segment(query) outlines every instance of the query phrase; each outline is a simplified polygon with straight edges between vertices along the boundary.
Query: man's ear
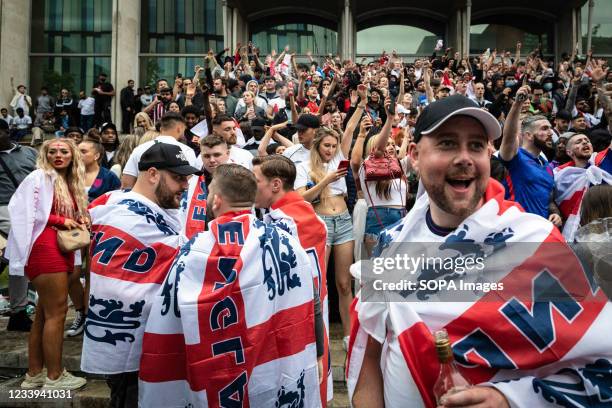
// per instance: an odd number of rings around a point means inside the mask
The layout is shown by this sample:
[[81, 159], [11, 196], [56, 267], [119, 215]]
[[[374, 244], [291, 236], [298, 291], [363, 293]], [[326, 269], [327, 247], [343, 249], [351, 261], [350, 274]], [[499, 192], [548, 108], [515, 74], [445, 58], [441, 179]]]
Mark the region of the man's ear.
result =
[[419, 170], [418, 166], [419, 162], [419, 148], [417, 144], [413, 142], [411, 142], [408, 148], [408, 153], [410, 160], [411, 166], [414, 170], [418, 172]]
[[274, 193], [278, 193], [279, 192], [283, 189], [283, 184], [281, 179], [279, 178], [274, 178], [272, 181], [272, 190]]

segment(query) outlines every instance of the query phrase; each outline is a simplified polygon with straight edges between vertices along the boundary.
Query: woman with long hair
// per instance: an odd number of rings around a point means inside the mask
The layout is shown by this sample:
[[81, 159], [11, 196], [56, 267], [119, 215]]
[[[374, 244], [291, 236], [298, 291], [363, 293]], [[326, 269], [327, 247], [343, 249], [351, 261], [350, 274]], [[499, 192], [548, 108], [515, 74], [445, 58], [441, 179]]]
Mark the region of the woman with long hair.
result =
[[254, 120], [257, 117], [265, 119], [265, 111], [255, 103], [255, 94], [250, 91], [245, 91], [241, 100], [243, 103], [242, 105], [237, 107], [234, 116], [238, 121]]
[[87, 229], [87, 199], [84, 186], [84, 167], [79, 150], [72, 140], [61, 138], [44, 142], [39, 153], [36, 170], [26, 177], [13, 196], [9, 204], [11, 227], [7, 249], [7, 256], [10, 260], [10, 273], [18, 275], [26, 274], [39, 295], [34, 322], [30, 332], [28, 346], [28, 370], [21, 388], [34, 388], [42, 386], [47, 389], [77, 389], [86, 384], [86, 379], [70, 375], [62, 366], [62, 351], [64, 328], [67, 309], [68, 277], [74, 268], [74, 252], [65, 253], [60, 250], [57, 238], [57, 229]]
[[150, 117], [147, 113], [143, 112], [139, 112], [135, 115], [134, 122], [134, 126], [133, 126], [135, 131], [140, 128], [143, 129], [143, 133], [149, 130], [155, 130], [155, 127]]
[[135, 134], [125, 136], [116, 153], [114, 158], [115, 164], [111, 167], [110, 171], [119, 178], [121, 177], [122, 171], [130, 156], [135, 147], [141, 143], [141, 139], [147, 134], [153, 131], [157, 137], [158, 132], [154, 130], [145, 132], [142, 137]]
[[352, 263], [354, 242], [351, 217], [346, 204], [347, 187], [345, 177], [348, 171], [348, 157], [353, 137], [353, 132], [363, 112], [365, 104], [365, 91], [362, 89], [362, 101], [349, 121], [341, 140], [339, 133], [325, 127], [321, 127], [316, 131], [312, 149], [310, 151], [310, 161], [299, 163], [296, 168], [296, 175], [295, 188], [306, 200], [312, 203], [315, 211], [323, 220], [327, 227], [326, 266], [332, 250], [334, 254], [335, 279], [339, 298], [339, 309], [342, 322], [345, 348], [347, 348], [350, 331], [349, 309], [353, 298], [349, 268]]
[[[391, 100], [388, 96], [385, 101], [386, 116], [387, 118], [380, 132], [369, 139], [366, 144], [364, 154], [364, 143], [369, 129], [372, 125], [370, 119], [366, 116], [362, 121], [358, 135], [351, 156], [351, 165], [356, 181], [360, 186], [368, 208], [366, 218], [364, 237], [365, 248], [369, 257], [377, 241], [381, 231], [398, 221], [406, 215], [408, 185], [405, 174], [409, 171], [409, 161], [406, 155], [409, 138], [405, 135], [399, 153], [391, 134], [391, 126], [394, 116], [387, 111]], [[398, 160], [403, 173], [401, 177], [374, 181], [365, 181], [364, 156], [368, 159], [379, 159], [384, 156], [391, 160]]]

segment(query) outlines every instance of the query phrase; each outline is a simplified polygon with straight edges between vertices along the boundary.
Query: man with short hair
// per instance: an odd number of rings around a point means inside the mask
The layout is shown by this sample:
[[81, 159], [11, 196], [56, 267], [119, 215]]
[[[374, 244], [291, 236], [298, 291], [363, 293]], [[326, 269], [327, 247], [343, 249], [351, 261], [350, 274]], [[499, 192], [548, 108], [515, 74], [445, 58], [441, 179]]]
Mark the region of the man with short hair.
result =
[[[168, 109], [169, 105], [173, 100], [172, 89], [167, 86], [159, 89], [159, 95], [155, 95], [152, 102], [148, 106], [144, 108], [144, 112], [149, 114], [152, 119], [153, 123], [155, 124], [164, 117]], [[165, 82], [158, 82], [158, 86], [163, 84]]]
[[3, 120], [9, 127], [11, 126], [13, 117], [10, 115], [9, 116], [8, 109], [6, 108], [1, 108], [0, 111], [0, 120]]
[[583, 133], [587, 131], [588, 127], [587, 122], [585, 118], [582, 114], [578, 113], [577, 115], [572, 118], [571, 124], [570, 131], [578, 133]]
[[53, 107], [54, 104], [53, 99], [48, 93], [47, 87], [41, 87], [41, 94], [37, 97], [36, 102], [36, 116], [40, 115], [44, 117], [44, 113], [53, 112], [54, 108]]
[[211, 219], [208, 231], [198, 234], [182, 247], [159, 294], [154, 301], [144, 337], [140, 374], [140, 406], [153, 408], [175, 406], [219, 407], [230, 406], [271, 407], [293, 405], [308, 408], [321, 407], [317, 358], [318, 349], [315, 334], [313, 274], [309, 258], [296, 239], [281, 228], [260, 222], [252, 213], [258, 185], [252, 172], [237, 164], [224, 164], [217, 167], [209, 189], [207, 213]]
[[138, 375], [145, 325], [150, 312], [154, 297], [166, 277], [178, 248], [185, 240], [180, 234], [180, 221], [173, 210], [177, 209], [188, 182], [188, 176], [198, 173], [198, 169], [191, 166], [178, 146], [165, 143], [156, 143], [148, 148], [140, 157], [137, 181], [130, 192], [115, 194], [103, 205], [98, 205], [90, 209], [93, 239], [91, 246], [91, 279], [89, 309], [85, 326], [81, 365], [82, 372], [107, 375], [107, 383], [111, 390], [110, 407], [136, 407], [138, 399]]
[[197, 168], [197, 163], [196, 156], [193, 149], [178, 141], [183, 137], [185, 130], [185, 121], [178, 113], [169, 112], [161, 119], [160, 134], [155, 140], [143, 143], [134, 149], [124, 167], [121, 178], [122, 188], [131, 188], [134, 184], [138, 175], [138, 164], [143, 153], [148, 150], [151, 146], [157, 143], [165, 143], [179, 146], [190, 165]]
[[[3, 164], [0, 168], [0, 233], [7, 239], [10, 229], [10, 219], [8, 209], [9, 201], [19, 185], [26, 177], [30, 173], [36, 169], [37, 151], [29, 147], [19, 145], [11, 142], [7, 131], [3, 129], [0, 132], [0, 160]], [[32, 323], [25, 309], [27, 305], [28, 278], [24, 276], [8, 275], [10, 309], [11, 313], [7, 327], [7, 331], [18, 331], [29, 332]]]
[[[361, 282], [360, 294], [354, 305], [354, 323], [347, 366], [349, 395], [354, 408], [439, 407], [449, 408], [510, 407], [545, 407], [552, 401], [571, 401], [577, 395], [584, 396], [588, 403], [601, 404], [607, 397], [592, 390], [593, 373], [612, 367], [612, 342], [605, 335], [612, 312], [604, 295], [594, 291], [578, 260], [555, 227], [542, 217], [523, 212], [520, 206], [504, 199], [504, 187], [490, 177], [491, 143], [502, 134], [495, 117], [459, 94], [429, 104], [419, 116], [409, 150], [412, 166], [421, 176], [424, 191], [402, 222], [383, 231], [372, 261], [355, 264], [350, 270]], [[447, 388], [435, 386], [441, 369], [432, 332], [446, 331], [435, 337], [448, 345], [470, 387]], [[497, 285], [492, 291], [471, 289], [476, 281]], [[482, 262], [482, 266], [456, 269], [457, 264], [466, 266], [472, 262]], [[449, 361], [439, 348], [439, 359]]]
[[276, 79], [272, 76], [266, 76], [264, 79], [264, 94], [259, 96], [265, 97], [266, 101], [268, 101], [268, 105], [269, 104], [271, 100], [277, 98], [278, 96], [277, 92], [276, 91]]
[[553, 133], [553, 142], [557, 143], [559, 137], [564, 133], [568, 131], [570, 120], [571, 122], [571, 115], [568, 111], [564, 110], [559, 110], [556, 114], [553, 121], [554, 125], [552, 129]]
[[487, 108], [492, 102], [487, 100], [485, 97], [485, 85], [481, 82], [477, 82], [474, 86], [474, 95], [471, 99], [475, 101], [481, 108]]
[[135, 106], [134, 80], [129, 79], [126, 87], [121, 90], [120, 95], [120, 102], [122, 114], [122, 124], [121, 126], [123, 134], [129, 134], [131, 125], [133, 121], [135, 114], [134, 106]]
[[104, 73], [99, 73], [98, 80], [93, 89], [95, 102], [94, 111], [95, 109], [94, 126], [100, 126], [102, 123], [111, 121], [110, 107], [112, 99], [115, 95], [115, 91], [113, 85], [107, 82], [107, 75]]
[[499, 153], [499, 157], [504, 165], [508, 170], [508, 177], [506, 181], [506, 198], [518, 202], [528, 212], [542, 216], [560, 227], [562, 222], [552, 198], [552, 193], [554, 184], [553, 171], [546, 159], [542, 154], [543, 150], [552, 148], [552, 132], [550, 124], [546, 117], [538, 115], [530, 116], [523, 120], [521, 128], [519, 130], [519, 115], [523, 102], [522, 98], [528, 95], [529, 87], [523, 86], [517, 92], [517, 96], [507, 116], [503, 132], [503, 136]]
[[200, 137], [192, 133], [191, 129], [199, 123], [200, 119], [200, 110], [196, 106], [192, 105], [188, 105], [182, 109], [181, 114], [185, 121], [185, 130], [184, 137], [188, 144], [194, 151], [196, 155], [199, 155], [200, 149], [199, 143]]
[[226, 108], [226, 114], [230, 116], [234, 115], [238, 101], [235, 97], [228, 92], [227, 85], [227, 80], [224, 78], [215, 78], [213, 81], [214, 94], [216, 98], [224, 100]]
[[250, 170], [252, 169], [252, 163], [253, 155], [247, 151], [236, 146], [237, 138], [235, 127], [235, 123], [233, 119], [227, 116], [217, 116], [213, 121], [213, 134], [224, 139], [230, 148], [230, 157], [233, 162], [241, 165]]
[[11, 131], [10, 135], [13, 140], [18, 142], [26, 135], [29, 133], [32, 126], [32, 120], [30, 116], [25, 114], [24, 110], [19, 106], [16, 110], [16, 116], [12, 118], [11, 125]]
[[312, 270], [316, 271], [315, 286], [319, 296], [326, 333], [325, 338], [325, 351], [322, 355], [322, 373], [329, 373], [327, 380], [321, 383], [321, 395], [322, 401], [330, 401], [333, 397], [333, 385], [330, 367], [328, 338], [329, 332], [327, 286], [325, 255], [325, 245], [327, 234], [326, 224], [319, 218], [310, 204], [298, 193], [294, 191], [294, 187], [296, 176], [296, 166], [287, 158], [280, 155], [272, 155], [253, 158], [253, 172], [257, 181], [257, 193], [255, 199], [255, 208], [270, 209], [264, 216], [264, 222], [275, 225], [285, 230], [295, 237], [310, 256]]
[[592, 185], [605, 184], [612, 184], [612, 175], [605, 170], [601, 168], [601, 159], [593, 155], [593, 147], [588, 136], [584, 134], [577, 133], [569, 135], [566, 145], [566, 151], [571, 160], [555, 169], [555, 200], [565, 221], [563, 234], [568, 242], [574, 242], [575, 233], [580, 225], [580, 213], [583, 196]]
[[208, 188], [213, 178], [214, 171], [220, 164], [231, 163], [230, 156], [230, 150], [225, 140], [213, 134], [207, 136], [200, 140], [200, 155], [203, 163], [201, 176], [190, 178], [187, 194], [181, 205], [183, 232], [189, 239], [199, 232], [206, 230], [206, 201], [208, 194]]
[[[32, 100], [30, 96], [26, 94], [27, 88], [21, 84], [16, 87], [18, 88], [13, 88], [14, 92], [14, 96], [11, 101], [10, 105], [13, 110], [13, 113], [16, 114], [17, 112], [17, 108], [21, 108], [24, 112], [29, 115], [32, 104]], [[11, 78], [11, 86], [13, 86], [13, 78]]]
[[82, 129], [86, 132], [94, 126], [95, 108], [95, 99], [90, 95], [89, 97], [84, 91], [80, 91], [79, 96], [79, 101], [77, 105], [80, 114], [80, 118], [79, 122]]
[[[295, 125], [297, 132], [299, 143], [288, 148], [284, 151], [283, 155], [291, 160], [296, 165], [310, 160], [310, 150], [312, 147], [316, 131], [320, 126], [320, 120], [318, 116], [310, 114], [303, 114], [299, 116]], [[365, 105], [364, 100], [360, 104]]]

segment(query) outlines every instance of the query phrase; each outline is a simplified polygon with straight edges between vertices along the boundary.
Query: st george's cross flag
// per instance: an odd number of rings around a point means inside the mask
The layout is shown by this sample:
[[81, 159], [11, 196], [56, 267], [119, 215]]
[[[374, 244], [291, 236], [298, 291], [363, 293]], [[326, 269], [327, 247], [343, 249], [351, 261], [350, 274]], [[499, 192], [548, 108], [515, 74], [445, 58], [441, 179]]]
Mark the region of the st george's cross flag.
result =
[[612, 185], [612, 175], [598, 167], [600, 163], [600, 158], [603, 160], [603, 155], [599, 154], [589, 161], [589, 166], [586, 168], [574, 167], [572, 162], [555, 169], [555, 200], [565, 220], [563, 231], [564, 238], [569, 242], [573, 242], [575, 234], [580, 226], [580, 215], [582, 203], [585, 194], [589, 187], [593, 185], [605, 184]]
[[180, 215], [182, 226], [182, 232], [189, 240], [199, 232], [206, 230], [206, 210], [208, 191], [205, 174], [203, 174], [199, 176], [194, 176], [189, 179], [188, 188], [180, 205]]
[[[353, 396], [363, 361], [368, 335], [383, 345], [381, 366], [384, 383], [385, 407], [436, 407], [433, 389], [439, 371], [432, 332], [444, 328], [449, 334], [455, 359], [462, 374], [473, 384], [490, 385], [501, 391], [512, 407], [604, 407], [612, 401], [612, 341], [609, 328], [612, 320], [612, 307], [591, 276], [585, 272], [557, 229], [543, 218], [525, 213], [513, 202], [504, 201], [504, 189], [497, 181], [490, 180], [482, 207], [465, 219], [455, 231], [437, 238], [421, 220], [426, 219], [430, 202], [427, 193], [420, 197], [403, 221], [383, 232], [375, 258], [394, 256], [397, 242], [407, 242], [416, 247], [419, 242], [433, 241], [455, 262], [464, 255], [455, 250], [462, 243], [486, 254], [485, 272], [493, 283], [504, 283], [503, 291], [477, 292], [471, 301], [439, 301], [441, 292], [429, 289], [407, 290], [403, 295], [404, 301], [388, 302], [363, 301], [366, 288], [362, 280], [362, 288], [353, 305], [347, 372], [349, 395]], [[415, 277], [429, 281], [439, 279], [460, 284], [473, 278], [472, 273], [435, 267], [416, 270]], [[354, 264], [351, 272], [360, 279], [365, 270]]]
[[311, 204], [305, 200], [299, 193], [291, 191], [286, 194], [271, 206], [270, 211], [264, 215], [264, 222], [272, 224], [286, 231], [299, 240], [301, 245], [309, 256], [312, 270], [316, 271], [315, 284], [319, 292], [325, 329], [325, 339], [323, 364], [324, 370], [327, 374], [327, 380], [321, 384], [321, 393], [323, 402], [331, 401], [333, 397], [333, 380], [330, 362], [329, 337], [329, 313], [327, 279], [325, 257], [325, 252], [327, 236], [327, 229], [325, 224], [316, 214]]
[[319, 407], [320, 401], [314, 328], [313, 277], [308, 256], [295, 238], [280, 229], [257, 220], [249, 211], [227, 213], [211, 222], [207, 231], [198, 234], [182, 247], [165, 282], [155, 298], [144, 336], [142, 358], [140, 367], [139, 402], [142, 407], [221, 407], [226, 406], [257, 407]]
[[178, 232], [180, 227], [178, 218], [169, 213], [142, 195], [132, 192], [115, 192], [90, 207], [93, 239], [91, 245], [91, 280], [89, 306], [84, 333], [81, 367], [84, 372], [104, 374], [113, 374], [137, 371], [139, 366], [144, 328], [151, 306], [152, 298], [166, 277], [179, 246], [183, 243]]

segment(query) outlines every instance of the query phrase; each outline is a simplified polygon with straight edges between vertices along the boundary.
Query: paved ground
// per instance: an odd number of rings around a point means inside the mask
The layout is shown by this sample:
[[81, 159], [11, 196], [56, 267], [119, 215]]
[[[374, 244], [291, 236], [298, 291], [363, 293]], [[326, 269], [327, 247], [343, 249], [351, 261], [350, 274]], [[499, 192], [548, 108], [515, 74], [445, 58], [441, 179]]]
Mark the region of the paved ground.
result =
[[[23, 375], [27, 369], [27, 333], [6, 332], [8, 317], [0, 317], [0, 407], [39, 407], [48, 408], [52, 407], [93, 408], [108, 407], [109, 391], [104, 381], [100, 378], [89, 376], [79, 372], [82, 340], [82, 336], [66, 339], [64, 343], [64, 363], [68, 370], [77, 374], [88, 378], [88, 384], [82, 389], [72, 394], [70, 399], [66, 398], [26, 400], [16, 398]], [[334, 400], [330, 406], [336, 408], [343, 407], [349, 407], [348, 398], [344, 381], [344, 372], [345, 354], [342, 348], [341, 341], [340, 324], [332, 325], [331, 331], [332, 343], [331, 347], [332, 359], [332, 367], [334, 378]], [[67, 326], [72, 320], [74, 311], [70, 308]]]

